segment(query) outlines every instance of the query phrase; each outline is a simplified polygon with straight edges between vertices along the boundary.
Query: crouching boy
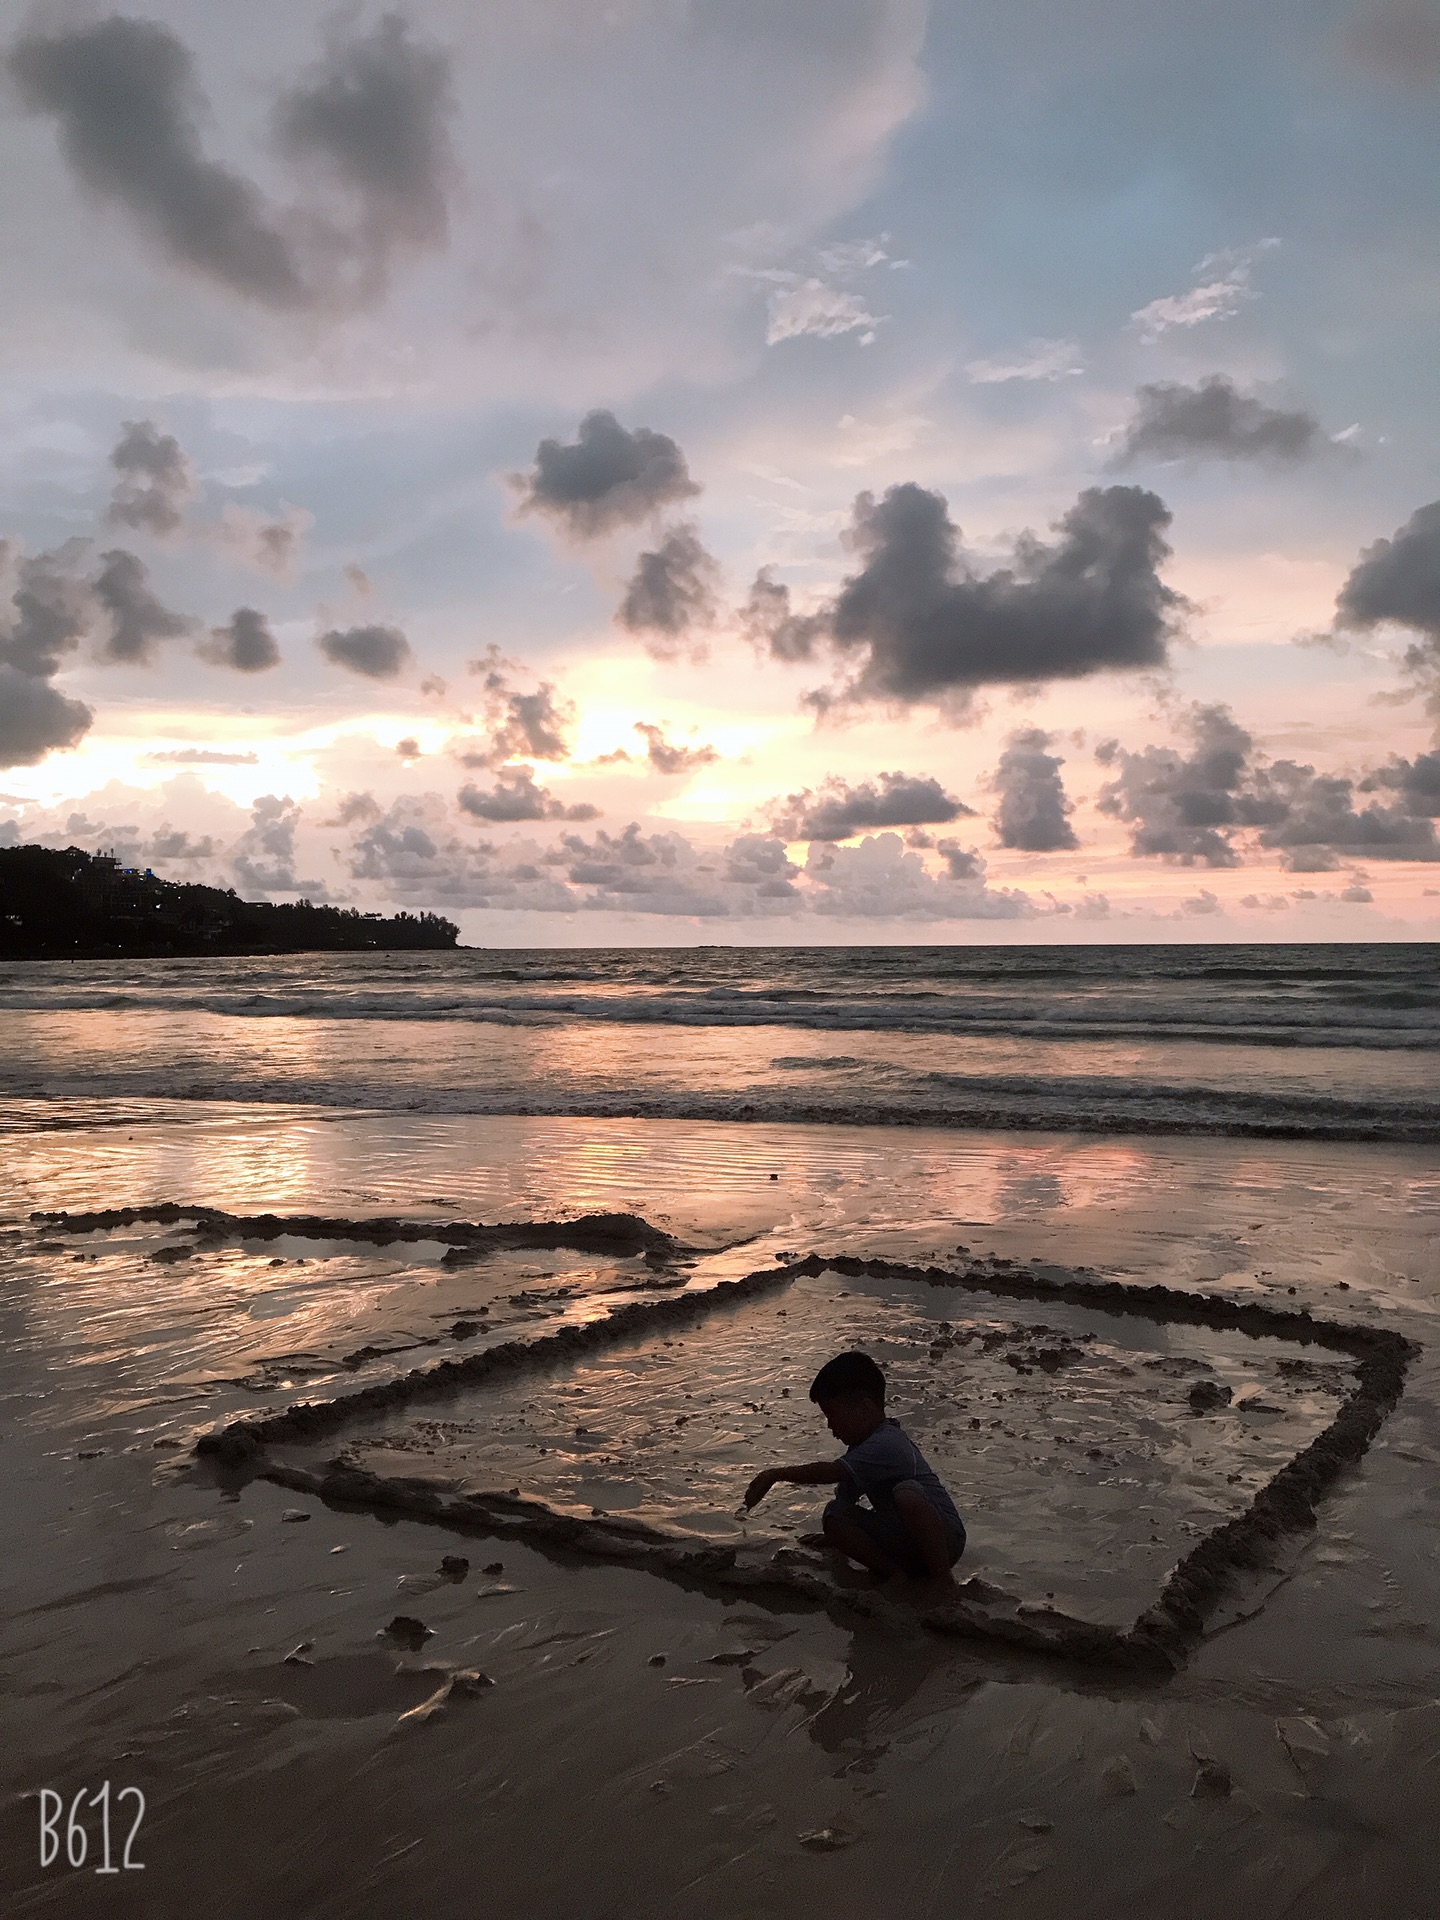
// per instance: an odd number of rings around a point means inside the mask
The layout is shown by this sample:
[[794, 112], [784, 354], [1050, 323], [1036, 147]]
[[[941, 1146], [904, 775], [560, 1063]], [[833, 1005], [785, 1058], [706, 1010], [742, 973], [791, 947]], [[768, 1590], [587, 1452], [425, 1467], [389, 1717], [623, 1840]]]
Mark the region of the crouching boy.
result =
[[836, 1495], [823, 1511], [824, 1536], [830, 1546], [884, 1578], [899, 1573], [953, 1586], [952, 1568], [965, 1548], [965, 1527], [948, 1492], [901, 1425], [885, 1415], [885, 1378], [878, 1364], [866, 1354], [847, 1351], [828, 1362], [816, 1376], [809, 1393], [832, 1433], [847, 1449], [839, 1459], [766, 1468], [751, 1481], [743, 1501], [751, 1509], [779, 1482], [836, 1486]]

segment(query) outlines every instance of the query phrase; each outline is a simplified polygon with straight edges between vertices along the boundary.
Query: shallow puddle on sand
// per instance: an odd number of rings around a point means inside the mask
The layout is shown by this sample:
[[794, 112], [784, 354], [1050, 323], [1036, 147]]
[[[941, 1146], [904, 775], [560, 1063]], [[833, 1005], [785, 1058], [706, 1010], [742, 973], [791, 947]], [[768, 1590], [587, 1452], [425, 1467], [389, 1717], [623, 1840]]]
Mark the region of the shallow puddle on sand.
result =
[[[765, 1464], [833, 1457], [839, 1451], [806, 1394], [813, 1374], [838, 1349], [858, 1346], [878, 1359], [890, 1381], [890, 1406], [954, 1494], [971, 1535], [962, 1570], [1108, 1625], [1128, 1626], [1153, 1599], [1168, 1570], [1205, 1534], [1242, 1511], [1274, 1473], [1328, 1424], [1355, 1376], [1349, 1364], [1295, 1343], [1049, 1303], [1033, 1309], [959, 1289], [823, 1273], [672, 1332], [601, 1347], [559, 1367], [508, 1377], [366, 1423], [338, 1457], [365, 1472], [471, 1494], [515, 1491], [562, 1515], [622, 1514], [674, 1535], [721, 1544], [782, 1547], [817, 1525], [824, 1490], [781, 1486], [747, 1519], [735, 1511], [748, 1478]], [[1229, 1403], [1197, 1413], [1189, 1395], [1199, 1385], [1229, 1390]], [[290, 1459], [314, 1458], [312, 1448], [283, 1449]]]

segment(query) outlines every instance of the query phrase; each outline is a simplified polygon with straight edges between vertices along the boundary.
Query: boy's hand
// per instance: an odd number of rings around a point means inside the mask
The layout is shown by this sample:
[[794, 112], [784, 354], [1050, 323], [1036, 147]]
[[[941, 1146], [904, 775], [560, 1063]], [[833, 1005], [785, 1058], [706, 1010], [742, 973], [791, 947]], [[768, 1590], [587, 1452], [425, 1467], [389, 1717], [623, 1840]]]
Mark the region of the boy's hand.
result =
[[767, 1469], [756, 1475], [749, 1485], [743, 1497], [743, 1504], [746, 1509], [751, 1509], [770, 1491], [777, 1482], [778, 1476], [773, 1469]]

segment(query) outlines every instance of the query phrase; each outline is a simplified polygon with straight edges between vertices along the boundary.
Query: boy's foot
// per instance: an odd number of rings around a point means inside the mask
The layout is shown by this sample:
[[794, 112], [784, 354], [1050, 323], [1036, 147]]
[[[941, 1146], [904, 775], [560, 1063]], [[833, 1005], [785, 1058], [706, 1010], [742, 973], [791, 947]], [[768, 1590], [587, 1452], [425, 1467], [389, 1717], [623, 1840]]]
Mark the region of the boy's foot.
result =
[[948, 1571], [942, 1575], [928, 1575], [913, 1584], [917, 1602], [934, 1604], [952, 1601], [959, 1597], [959, 1588], [952, 1572]]

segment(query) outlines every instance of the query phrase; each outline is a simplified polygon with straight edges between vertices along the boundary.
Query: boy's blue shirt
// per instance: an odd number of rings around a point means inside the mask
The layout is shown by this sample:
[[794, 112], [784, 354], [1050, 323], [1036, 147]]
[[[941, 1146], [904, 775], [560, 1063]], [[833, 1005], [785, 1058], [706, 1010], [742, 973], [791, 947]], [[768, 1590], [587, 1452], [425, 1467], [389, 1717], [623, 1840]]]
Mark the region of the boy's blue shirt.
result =
[[895, 1486], [903, 1481], [915, 1481], [931, 1505], [955, 1528], [964, 1525], [948, 1491], [900, 1424], [887, 1416], [870, 1436], [847, 1449], [840, 1462], [844, 1472], [839, 1488], [840, 1498], [865, 1496], [874, 1509], [890, 1505]]

